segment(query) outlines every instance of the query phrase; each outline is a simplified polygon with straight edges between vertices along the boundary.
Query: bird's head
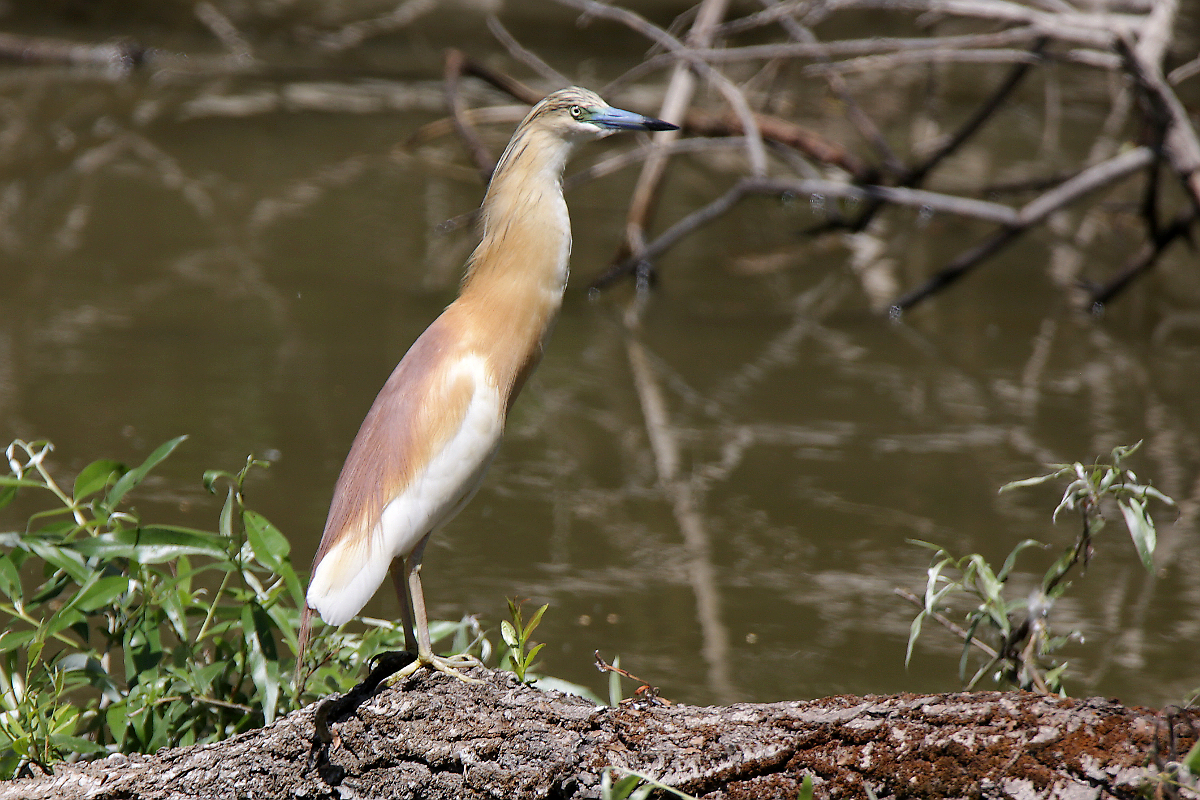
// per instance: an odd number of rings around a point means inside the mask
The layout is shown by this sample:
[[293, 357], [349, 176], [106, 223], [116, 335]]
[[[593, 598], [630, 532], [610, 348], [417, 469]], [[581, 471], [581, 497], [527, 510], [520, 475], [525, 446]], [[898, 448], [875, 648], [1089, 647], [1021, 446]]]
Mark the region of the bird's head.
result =
[[661, 120], [612, 107], [594, 92], [578, 87], [569, 87], [552, 93], [542, 100], [530, 115], [529, 122], [543, 126], [567, 140], [591, 139], [604, 137], [618, 131], [629, 130], [656, 131], [675, 130], [678, 126]]

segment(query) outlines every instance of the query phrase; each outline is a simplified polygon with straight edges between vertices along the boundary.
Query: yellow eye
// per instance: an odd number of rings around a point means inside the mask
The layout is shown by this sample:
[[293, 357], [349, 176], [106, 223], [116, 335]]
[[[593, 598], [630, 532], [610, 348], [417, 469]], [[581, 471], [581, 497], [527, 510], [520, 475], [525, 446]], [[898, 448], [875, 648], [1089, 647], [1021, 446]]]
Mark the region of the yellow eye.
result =
[[578, 105], [572, 105], [569, 110], [569, 112], [572, 118], [578, 120], [582, 119], [583, 115], [583, 109]]

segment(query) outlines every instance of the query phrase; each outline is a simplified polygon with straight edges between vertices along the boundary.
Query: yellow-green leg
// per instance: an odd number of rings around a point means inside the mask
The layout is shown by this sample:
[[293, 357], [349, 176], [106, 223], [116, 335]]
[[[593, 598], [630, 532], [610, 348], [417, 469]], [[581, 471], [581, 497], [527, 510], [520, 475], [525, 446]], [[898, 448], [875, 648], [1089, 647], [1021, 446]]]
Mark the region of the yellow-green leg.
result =
[[[421, 667], [428, 667], [468, 683], [481, 683], [481, 681], [462, 674], [459, 669], [482, 665], [479, 660], [466, 653], [445, 657], [433, 655], [420, 575], [423, 552], [429, 536], [426, 536], [406, 559], [400, 560], [406, 572], [407, 601], [411, 601], [412, 621], [415, 625], [415, 635], [417, 646], [417, 659], [387, 679], [386, 684], [391, 686], [413, 674]], [[409, 637], [409, 620], [405, 619], [405, 636]], [[407, 607], [408, 603], [402, 600], [401, 607]], [[406, 648], [411, 640], [406, 637]], [[396, 580], [398, 591], [401, 582]]]

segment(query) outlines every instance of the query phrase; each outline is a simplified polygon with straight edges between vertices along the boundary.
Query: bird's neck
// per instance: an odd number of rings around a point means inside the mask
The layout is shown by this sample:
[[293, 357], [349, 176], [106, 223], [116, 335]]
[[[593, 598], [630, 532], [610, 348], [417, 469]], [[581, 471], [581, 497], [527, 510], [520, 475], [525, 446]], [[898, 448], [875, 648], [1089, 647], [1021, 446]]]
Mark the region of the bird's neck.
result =
[[495, 170], [482, 206], [483, 238], [472, 256], [456, 306], [462, 307], [472, 321], [474, 348], [483, 354], [510, 403], [540, 357], [543, 340], [556, 319], [567, 280], [571, 240], [570, 224], [560, 180], [572, 144], [551, 133], [532, 128], [519, 132], [510, 143]]

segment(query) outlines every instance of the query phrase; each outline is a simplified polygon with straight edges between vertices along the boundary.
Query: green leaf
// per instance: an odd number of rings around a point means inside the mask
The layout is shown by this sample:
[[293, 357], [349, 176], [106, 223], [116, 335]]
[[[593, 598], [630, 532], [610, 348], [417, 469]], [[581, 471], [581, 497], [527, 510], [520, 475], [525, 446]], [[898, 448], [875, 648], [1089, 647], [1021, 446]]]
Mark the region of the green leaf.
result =
[[516, 631], [513, 625], [505, 619], [501, 623], [501, 636], [506, 645], [515, 650], [519, 647], [519, 644]]
[[550, 605], [546, 603], [537, 610], [529, 622], [525, 625], [523, 638], [527, 640], [539, 624], [544, 614]]
[[[619, 706], [622, 696], [620, 681], [620, 675], [614, 671], [609, 671], [609, 705], [613, 707]], [[614, 667], [620, 667], [620, 657], [619, 655], [614, 658], [612, 665]]]
[[1156, 530], [1153, 522], [1145, 513], [1145, 502], [1134, 498], [1119, 499], [1118, 504], [1139, 556], [1147, 571], [1153, 572], [1153, 556], [1156, 545]]
[[115, 508], [129, 491], [138, 485], [154, 467], [173, 452], [188, 437], [184, 435], [175, 438], [161, 445], [149, 455], [142, 464], [121, 476], [109, 491], [105, 499], [105, 505], [110, 509]]
[[271, 636], [269, 618], [257, 603], [251, 602], [243, 606], [242, 615], [243, 632], [247, 647], [251, 676], [257, 688], [262, 694], [262, 708], [267, 725], [274, 721], [279, 689], [277, 662], [273, 671], [268, 664], [268, 650], [273, 656], [274, 646]]
[[53, 543], [40, 539], [27, 538], [28, 549], [54, 567], [60, 570], [77, 583], [81, 585], [86, 582], [93, 572], [92, 568], [85, 564], [82, 557], [71, 548], [65, 548]]
[[172, 526], [154, 526], [108, 533], [73, 541], [69, 546], [87, 558], [98, 557], [103, 559], [126, 558], [145, 564], [153, 564], [171, 561], [185, 555], [203, 555], [219, 560], [227, 559], [229, 540], [208, 532]]
[[909, 637], [906, 651], [905, 664], [906, 669], [908, 668], [915, 643], [921, 631], [923, 620], [927, 612], [922, 609], [916, 616], [910, 625]]
[[7, 630], [0, 634], [0, 653], [26, 647], [30, 641], [34, 638], [37, 632], [33, 630], [19, 631]]
[[122, 701], [109, 706], [105, 713], [105, 720], [113, 740], [117, 745], [121, 752], [125, 752], [124, 742], [129, 713], [127, 702]]
[[1030, 547], [1037, 547], [1044, 548], [1047, 546], [1037, 540], [1031, 539], [1026, 539], [1019, 543], [1010, 553], [1006, 559], [1000, 571], [996, 577], [1002, 582], [1006, 581], [1008, 576], [1011, 572], [1015, 565], [1017, 557], [1022, 551]]
[[1200, 741], [1196, 742], [1182, 761], [1183, 765], [1187, 767], [1193, 776], [1200, 776]]
[[539, 652], [545, 647], [545, 643], [539, 643], [531, 649], [525, 658], [526, 664], [532, 664]]
[[12, 476], [0, 476], [0, 486], [18, 487], [17, 488], [25, 487], [29, 488], [40, 487], [44, 488], [45, 484], [40, 481], [31, 479], [19, 478]]
[[278, 573], [290, 550], [290, 546], [285, 536], [261, 514], [248, 509], [243, 515], [247, 536], [257, 560], [273, 572]]
[[219, 518], [218, 525], [218, 533], [223, 537], [231, 541], [234, 540], [233, 515], [235, 503], [236, 493], [232, 485], [228, 491], [226, 501], [222, 508]]
[[1060, 477], [1062, 471], [1058, 471], [1048, 474], [1019, 480], [1007, 483], [1000, 487], [999, 494], [1016, 489], [1039, 485]]
[[811, 774], [806, 773], [802, 781], [801, 787], [796, 800], [813, 800], [814, 793], [813, 780]]
[[101, 578], [87, 588], [82, 588], [68, 604], [81, 611], [86, 612], [108, 606], [117, 598], [128, 591], [130, 579], [123, 575], [114, 575]]
[[617, 781], [611, 788], [611, 796], [620, 800], [629, 797], [632, 792], [639, 784], [641, 780], [638, 776], [630, 774]]
[[109, 459], [101, 459], [93, 462], [79, 472], [74, 484], [73, 497], [77, 502], [105, 488], [112, 481], [121, 477], [126, 471], [124, 465], [117, 461]]
[[0, 555], [0, 590], [6, 597], [19, 600], [24, 595], [18, 570], [11, 558], [7, 555]]

